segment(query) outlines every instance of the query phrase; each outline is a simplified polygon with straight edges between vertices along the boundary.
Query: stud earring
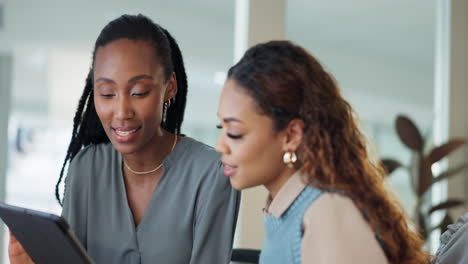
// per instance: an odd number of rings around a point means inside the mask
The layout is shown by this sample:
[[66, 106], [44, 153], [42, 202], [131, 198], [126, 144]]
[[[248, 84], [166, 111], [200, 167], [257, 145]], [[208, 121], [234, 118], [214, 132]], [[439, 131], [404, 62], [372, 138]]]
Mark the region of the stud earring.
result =
[[297, 157], [294, 151], [288, 151], [284, 153], [283, 157], [283, 161], [288, 167], [292, 168], [294, 163], [297, 161]]

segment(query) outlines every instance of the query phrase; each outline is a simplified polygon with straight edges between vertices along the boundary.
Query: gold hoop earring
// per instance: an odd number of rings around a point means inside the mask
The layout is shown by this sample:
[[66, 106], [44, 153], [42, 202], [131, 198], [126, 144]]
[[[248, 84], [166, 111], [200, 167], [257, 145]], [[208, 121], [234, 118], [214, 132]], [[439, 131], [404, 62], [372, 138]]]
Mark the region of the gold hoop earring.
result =
[[294, 164], [297, 160], [297, 157], [294, 151], [288, 151], [284, 153], [283, 157], [283, 161], [288, 167], [292, 168]]
[[168, 109], [170, 105], [170, 100], [166, 101], [163, 104], [163, 113], [162, 122], [165, 123], [166, 123], [166, 120]]
[[173, 97], [169, 99], [163, 103], [163, 115], [162, 122], [165, 123], [166, 121], [167, 114], [168, 110], [170, 107], [173, 101], [175, 102], [175, 98]]
[[171, 105], [171, 99], [168, 99], [168, 100], [164, 102], [164, 107], [165, 105], [166, 111]]

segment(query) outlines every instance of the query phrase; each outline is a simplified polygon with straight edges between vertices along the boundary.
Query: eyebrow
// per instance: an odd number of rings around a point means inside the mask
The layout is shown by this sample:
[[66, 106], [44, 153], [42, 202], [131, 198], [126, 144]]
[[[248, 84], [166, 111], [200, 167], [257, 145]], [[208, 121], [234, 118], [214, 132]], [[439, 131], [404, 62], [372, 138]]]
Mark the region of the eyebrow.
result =
[[128, 83], [134, 82], [142, 79], [148, 79], [153, 80], [153, 77], [149, 75], [143, 74], [144, 75], [140, 75], [130, 78], [128, 81]]
[[[141, 74], [143, 75], [140, 75], [133, 77], [128, 80], [128, 83], [135, 82], [142, 79], [148, 79], [153, 80], [153, 77], [149, 75], [145, 74]], [[95, 83], [102, 82], [111, 83], [115, 84], [115, 81], [111, 79], [103, 77], [96, 79]]]
[[233, 117], [227, 117], [229, 118], [225, 118], [224, 117], [223, 122], [227, 123], [232, 122], [237, 122], [242, 123], [242, 121]]

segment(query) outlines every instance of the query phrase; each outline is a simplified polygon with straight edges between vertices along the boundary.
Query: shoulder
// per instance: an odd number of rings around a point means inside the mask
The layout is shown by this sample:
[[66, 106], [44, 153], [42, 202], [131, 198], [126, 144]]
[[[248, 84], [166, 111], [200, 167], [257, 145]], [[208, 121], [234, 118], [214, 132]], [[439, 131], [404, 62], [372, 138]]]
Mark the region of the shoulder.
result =
[[336, 193], [327, 193], [325, 192], [313, 203], [309, 207], [306, 212], [303, 219], [305, 227], [312, 230], [317, 229], [330, 228], [328, 229], [343, 228], [351, 228], [357, 231], [369, 234], [373, 233], [371, 229], [361, 212], [350, 198]]
[[184, 137], [183, 139], [186, 146], [187, 152], [189, 155], [196, 159], [218, 160], [219, 160], [220, 156], [220, 154], [214, 150], [214, 148], [206, 144], [189, 137]]
[[315, 202], [311, 204], [305, 215], [306, 219], [315, 219], [316, 217], [327, 218], [331, 218], [332, 221], [340, 222], [343, 218], [348, 219], [351, 217], [357, 221], [364, 221], [364, 220], [359, 210], [352, 200], [345, 196], [335, 193], [329, 193], [325, 192], [320, 195]]
[[[98, 171], [103, 170], [111, 162], [114, 157], [116, 152], [110, 143], [103, 143], [99, 144], [92, 144], [86, 147], [79, 151], [76, 155], [70, 162], [68, 169], [67, 177], [68, 181], [75, 181], [79, 178], [90, 177]], [[75, 177], [75, 175], [79, 175], [79, 177]]]
[[71, 160], [70, 165], [71, 166], [72, 164], [76, 165], [80, 165], [84, 163], [89, 165], [90, 161], [91, 163], [102, 161], [100, 160], [105, 159], [110, 156], [111, 156], [114, 150], [111, 144], [109, 143], [101, 143], [99, 144], [92, 144], [84, 148], [77, 153], [75, 157]]
[[230, 187], [229, 178], [224, 176], [223, 171], [220, 154], [214, 150], [214, 148], [189, 137], [183, 137], [179, 143], [181, 145], [174, 151], [175, 153], [170, 158], [170, 162], [175, 170], [181, 175], [185, 175], [186, 179], [194, 186], [204, 189], [203, 193], [208, 193], [208, 190], [215, 191], [224, 190]]
[[[363, 261], [359, 263], [386, 263], [386, 259], [382, 249], [380, 247], [370, 226], [364, 218], [361, 212], [351, 199], [340, 194], [334, 193], [323, 193], [307, 210], [303, 219], [303, 225], [305, 233], [303, 243], [303, 250], [308, 249], [309, 251], [303, 253], [308, 257], [315, 257], [323, 259], [335, 259], [337, 263], [345, 263], [351, 258]], [[341, 254], [335, 254], [338, 250]]]
[[214, 167], [221, 167], [220, 154], [214, 150], [214, 148], [196, 140], [192, 138], [188, 137], [183, 137], [180, 143], [181, 145], [175, 156], [177, 162], [182, 162], [188, 166], [200, 169], [210, 169]]

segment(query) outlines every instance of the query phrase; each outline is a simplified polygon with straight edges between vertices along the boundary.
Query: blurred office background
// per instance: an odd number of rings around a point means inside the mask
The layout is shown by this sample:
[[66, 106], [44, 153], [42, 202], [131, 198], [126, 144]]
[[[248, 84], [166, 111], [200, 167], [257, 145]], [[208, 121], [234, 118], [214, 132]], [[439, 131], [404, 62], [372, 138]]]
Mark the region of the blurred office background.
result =
[[[133, 1], [113, 0], [92, 1], [48, 0], [0, 0], [0, 199], [18, 205], [59, 214], [61, 209], [54, 197], [55, 186], [71, 135], [72, 119], [91, 61], [91, 53], [98, 34], [106, 23], [122, 14], [145, 14], [169, 30], [179, 43], [184, 56], [189, 80], [189, 94], [183, 133], [211, 145], [215, 144], [219, 132], [215, 129], [217, 102], [227, 70], [238, 57], [235, 52], [239, 35], [235, 35], [243, 7], [253, 4], [243, 0], [192, 0], [180, 1], [138, 0]], [[454, 19], [453, 6], [462, 5], [462, 15], [468, 16], [468, 7], [463, 0], [442, 1], [434, 0], [326, 0], [259, 0], [265, 5], [261, 14], [254, 14], [247, 23], [262, 23], [261, 18], [270, 11], [285, 15], [277, 18], [283, 26], [277, 28], [283, 36], [303, 46], [319, 59], [336, 78], [345, 96], [356, 110], [364, 130], [379, 156], [392, 157], [408, 164], [410, 160], [410, 152], [400, 141], [394, 128], [394, 120], [399, 113], [410, 116], [431, 142], [440, 143], [450, 135], [468, 137], [468, 119], [463, 117], [464, 108], [450, 97], [468, 93], [450, 85], [464, 86], [468, 84], [453, 61], [462, 56], [468, 60], [467, 51], [454, 44], [458, 41], [468, 44], [468, 25]], [[262, 242], [261, 209], [265, 198], [261, 198], [248, 210], [258, 212], [258, 219], [246, 220], [250, 215], [241, 211], [236, 246], [259, 248]], [[399, 169], [388, 181], [388, 187], [393, 190], [411, 216], [416, 199], [410, 189], [407, 172]], [[432, 193], [433, 199], [439, 200], [451, 195], [467, 197], [468, 182], [462, 178], [452, 184], [442, 183]], [[448, 105], [456, 104], [458, 115], [450, 111]], [[456, 210], [454, 215], [460, 215], [467, 207]], [[467, 152], [463, 150], [460, 157], [466, 160]], [[453, 28], [461, 28], [462, 32], [454, 34]], [[275, 24], [269, 30], [275, 34]], [[463, 125], [454, 127], [452, 122]]]

